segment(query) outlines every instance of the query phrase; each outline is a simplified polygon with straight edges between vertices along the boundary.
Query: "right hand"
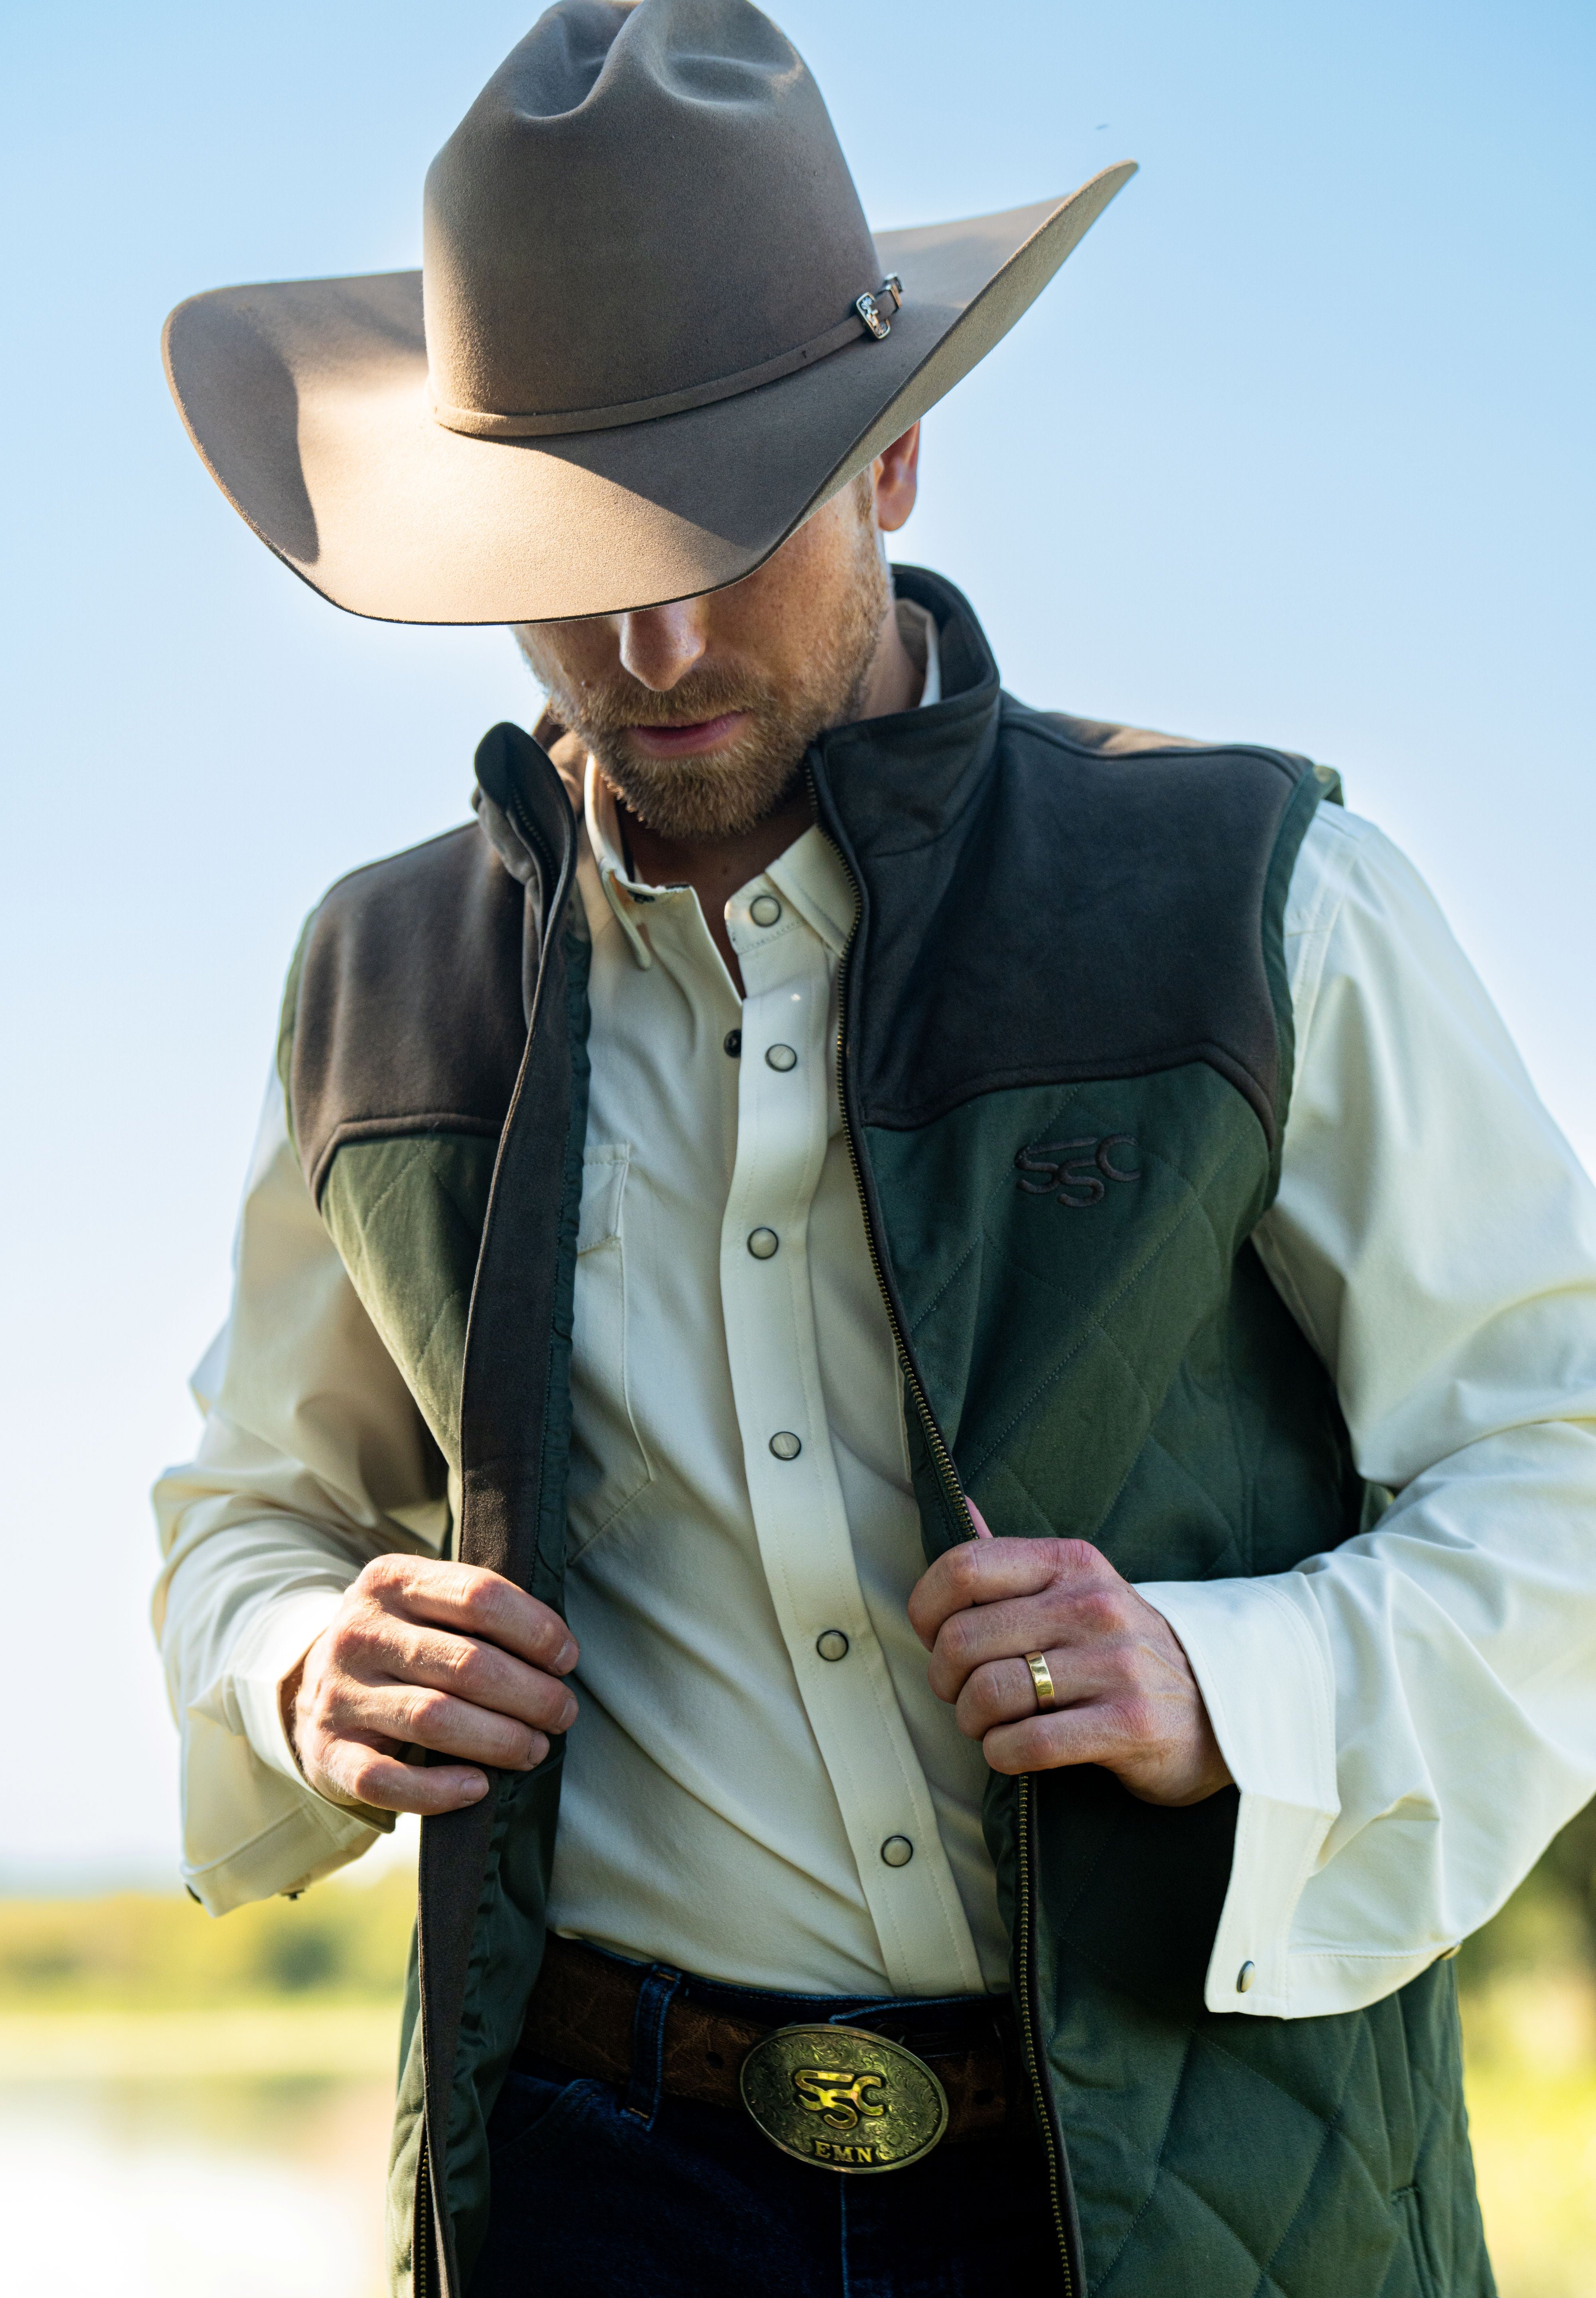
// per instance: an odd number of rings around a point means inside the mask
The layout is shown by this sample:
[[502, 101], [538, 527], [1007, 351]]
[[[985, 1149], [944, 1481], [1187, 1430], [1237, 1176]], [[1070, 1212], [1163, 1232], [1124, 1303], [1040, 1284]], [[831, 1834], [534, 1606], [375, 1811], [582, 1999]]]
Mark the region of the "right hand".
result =
[[[368, 1563], [347, 1591], [336, 1615], [280, 1689], [284, 1721], [305, 1779], [328, 1799], [397, 1812], [439, 1814], [476, 1802], [488, 1791], [483, 1765], [530, 1772], [548, 1756], [550, 1736], [568, 1730], [578, 1704], [562, 1680], [577, 1665], [578, 1645], [558, 1614], [498, 1575], [464, 1564], [392, 1554]], [[406, 1748], [420, 1748], [461, 1760], [422, 1765], [402, 1760]]]

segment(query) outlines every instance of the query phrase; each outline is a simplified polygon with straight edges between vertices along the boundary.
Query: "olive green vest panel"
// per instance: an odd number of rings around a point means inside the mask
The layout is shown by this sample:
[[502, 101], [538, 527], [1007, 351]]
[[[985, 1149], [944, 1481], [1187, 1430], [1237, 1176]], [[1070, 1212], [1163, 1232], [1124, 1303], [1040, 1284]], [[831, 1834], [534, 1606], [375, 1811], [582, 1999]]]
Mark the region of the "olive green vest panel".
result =
[[[1278, 1572], [1357, 1532], [1363, 1500], [1333, 1387], [1245, 1242], [1268, 1189], [1268, 1150], [1254, 1112], [1216, 1072], [1200, 1068], [1064, 1089], [987, 1095], [914, 1133], [871, 1128], [865, 1137], [909, 1342], [961, 1476], [996, 1534], [1089, 1539], [1132, 1581]], [[1367, 2290], [1412, 2298], [1490, 2289], [1465, 2132], [1450, 1963], [1365, 2013], [1294, 2022], [1211, 2013], [1203, 2005], [1208, 1955], [1230, 1873], [1236, 1792], [1174, 1813], [1139, 1803], [1104, 1772], [1043, 1773], [1035, 1781], [1037, 1982], [1060, 2129], [1071, 2169], [1089, 2290], [1143, 2298], [1247, 2298], [1259, 2289], [1315, 2298]], [[994, 1776], [988, 1793], [987, 1834], [1013, 1901], [1015, 1783]]]
[[[1102, 2298], [1493, 2298], [1467, 2131], [1453, 1963], [1442, 1962], [1390, 1997], [1358, 2013], [1292, 2021], [1206, 2012], [1202, 2000], [1208, 1947], [1229, 1878], [1233, 1790], [1188, 1810], [1167, 1812], [1137, 1803], [1107, 1773], [1089, 1769], [1037, 1776], [1037, 1994], [1047, 2005], [1050, 2085], [1072, 2172], [1089, 2293]], [[1004, 1876], [1014, 1874], [1014, 1783], [1003, 1781], [988, 1798], [988, 1833]]]

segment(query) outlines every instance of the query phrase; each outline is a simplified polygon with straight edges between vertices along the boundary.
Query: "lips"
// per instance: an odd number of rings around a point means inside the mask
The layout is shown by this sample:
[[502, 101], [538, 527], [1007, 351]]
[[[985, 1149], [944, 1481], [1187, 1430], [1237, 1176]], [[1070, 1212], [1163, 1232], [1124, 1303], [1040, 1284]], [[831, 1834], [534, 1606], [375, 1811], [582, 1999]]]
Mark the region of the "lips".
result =
[[679, 757], [714, 750], [736, 739], [747, 723], [749, 715], [746, 710], [734, 710], [701, 722], [682, 724], [660, 725], [635, 724], [625, 729], [628, 739], [643, 756], [658, 758]]

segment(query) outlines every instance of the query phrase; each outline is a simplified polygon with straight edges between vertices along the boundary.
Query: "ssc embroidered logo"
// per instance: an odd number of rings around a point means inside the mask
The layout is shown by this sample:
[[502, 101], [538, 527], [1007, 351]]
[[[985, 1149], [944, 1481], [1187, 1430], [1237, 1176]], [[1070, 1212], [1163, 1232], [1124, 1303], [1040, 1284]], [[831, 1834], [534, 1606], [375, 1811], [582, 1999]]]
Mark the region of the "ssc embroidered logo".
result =
[[1054, 1194], [1061, 1204], [1075, 1209], [1083, 1209], [1104, 1202], [1109, 1183], [1131, 1183], [1142, 1178], [1140, 1164], [1126, 1164], [1122, 1160], [1136, 1153], [1135, 1138], [1124, 1133], [1021, 1147], [1013, 1161], [1020, 1175], [1017, 1186], [1021, 1192], [1040, 1196]]

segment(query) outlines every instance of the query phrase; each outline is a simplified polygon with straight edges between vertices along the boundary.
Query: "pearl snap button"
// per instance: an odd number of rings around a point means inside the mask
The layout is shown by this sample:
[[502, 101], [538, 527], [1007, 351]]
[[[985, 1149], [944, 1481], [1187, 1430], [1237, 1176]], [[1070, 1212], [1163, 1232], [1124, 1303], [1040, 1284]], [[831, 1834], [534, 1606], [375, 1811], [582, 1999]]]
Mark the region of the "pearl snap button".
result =
[[755, 924], [767, 928], [773, 926], [779, 921], [782, 913], [782, 905], [774, 896], [765, 893], [756, 897], [750, 905], [749, 914]]
[[780, 1240], [776, 1233], [769, 1228], [758, 1228], [748, 1236], [747, 1242], [748, 1252], [758, 1261], [769, 1260], [778, 1252]]
[[779, 1431], [769, 1440], [769, 1450], [774, 1457], [782, 1461], [790, 1461], [798, 1458], [802, 1450], [801, 1440], [795, 1433], [789, 1431]]
[[784, 1044], [776, 1044], [769, 1047], [765, 1057], [767, 1064], [773, 1071], [783, 1072], [790, 1071], [796, 1066], [798, 1058], [795, 1049]]
[[900, 1868], [908, 1864], [914, 1856], [914, 1846], [909, 1839], [901, 1835], [895, 1835], [887, 1839], [881, 1847], [881, 1855], [883, 1863], [893, 1868]]
[[1236, 1982], [1236, 1991], [1239, 1994], [1244, 1994], [1251, 1989], [1255, 1974], [1255, 1966], [1253, 1961], [1249, 1960], [1243, 1963], [1238, 1972]]
[[829, 1662], [840, 1661], [849, 1651], [849, 1639], [843, 1631], [832, 1629], [822, 1633], [816, 1641], [816, 1650], [823, 1659]]
[[734, 1029], [727, 1032], [723, 1041], [724, 1051], [728, 1056], [735, 1059], [740, 1056], [741, 1049], [741, 1029]]

